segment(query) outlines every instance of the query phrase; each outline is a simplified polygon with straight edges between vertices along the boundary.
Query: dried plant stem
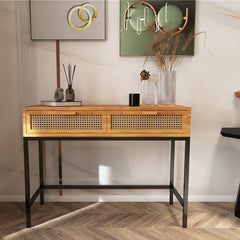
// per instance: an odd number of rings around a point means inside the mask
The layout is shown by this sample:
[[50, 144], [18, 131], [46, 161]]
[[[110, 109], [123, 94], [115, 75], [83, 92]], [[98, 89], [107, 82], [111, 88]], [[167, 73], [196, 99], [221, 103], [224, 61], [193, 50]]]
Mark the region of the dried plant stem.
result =
[[171, 62], [176, 54], [176, 52], [178, 48], [180, 41], [180, 36], [182, 35], [177, 35], [175, 39], [175, 42], [173, 48], [171, 52], [170, 60]]
[[[154, 38], [154, 39], [151, 45], [151, 48], [156, 57], [155, 61], [157, 64], [158, 68], [162, 71], [173, 71], [175, 68], [177, 64], [177, 52], [180, 47], [182, 41], [181, 40], [183, 36], [180, 34], [175, 35], [175, 33], [171, 30], [168, 31], [155, 33], [153, 34]], [[197, 36], [201, 34], [205, 34], [204, 43], [204, 48], [206, 44], [206, 32], [202, 31], [204, 32], [199, 32], [195, 34], [194, 32], [190, 32], [190, 33], [185, 41], [182, 46], [181, 50], [182, 52], [186, 50], [190, 44], [193, 39]]]
[[170, 71], [174, 71], [176, 66], [177, 59], [177, 55], [173, 56], [173, 58], [171, 62], [170, 69]]
[[188, 46], [192, 40], [192, 39], [201, 34], [204, 34], [205, 35], [204, 40], [204, 48], [206, 44], [206, 32], [204, 31], [201, 32], [199, 32], [195, 34], [194, 33], [190, 33], [184, 44], [182, 48], [182, 51], [185, 51]]

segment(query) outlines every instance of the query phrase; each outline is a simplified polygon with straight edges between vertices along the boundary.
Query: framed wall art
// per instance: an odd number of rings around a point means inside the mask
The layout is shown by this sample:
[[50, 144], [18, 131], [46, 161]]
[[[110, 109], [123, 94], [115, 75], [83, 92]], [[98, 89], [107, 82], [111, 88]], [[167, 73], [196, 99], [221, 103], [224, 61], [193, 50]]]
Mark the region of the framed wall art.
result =
[[87, 1], [81, 0], [76, 1], [54, 0], [29, 0], [30, 2], [31, 33], [31, 40], [76, 40], [80, 39], [93, 40], [105, 40], [105, 0], [91, 0]]
[[[173, 30], [176, 35], [181, 33], [180, 49], [184, 42], [191, 33], [194, 33], [195, 29], [195, 0], [169, 0], [167, 1], [157, 0], [137, 1], [129, 0], [120, 0], [120, 56], [143, 56], [152, 55], [150, 45], [155, 34], [159, 34], [169, 29]], [[194, 55], [194, 38], [185, 51], [178, 50], [176, 54], [179, 55]], [[149, 32], [149, 25], [154, 30]]]

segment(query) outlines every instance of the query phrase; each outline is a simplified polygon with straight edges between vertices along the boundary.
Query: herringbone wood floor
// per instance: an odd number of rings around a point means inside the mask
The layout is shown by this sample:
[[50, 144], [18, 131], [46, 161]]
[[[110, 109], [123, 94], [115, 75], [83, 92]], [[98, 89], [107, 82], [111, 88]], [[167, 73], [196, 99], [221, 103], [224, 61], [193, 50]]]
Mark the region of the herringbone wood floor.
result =
[[114, 240], [118, 239], [125, 240], [206, 240], [235, 240], [240, 239], [240, 219], [234, 217], [234, 203], [189, 203], [188, 229], [181, 228], [182, 208], [177, 202], [172, 207], [165, 203], [46, 203], [41, 207], [39, 203], [35, 203], [32, 208], [32, 222], [34, 226], [30, 229], [25, 229], [25, 216], [23, 203], [0, 203], [0, 239], [7, 240], [11, 239], [24, 240], [32, 239], [37, 240], [61, 240], [59, 239], [68, 240], [76, 239], [83, 240]]

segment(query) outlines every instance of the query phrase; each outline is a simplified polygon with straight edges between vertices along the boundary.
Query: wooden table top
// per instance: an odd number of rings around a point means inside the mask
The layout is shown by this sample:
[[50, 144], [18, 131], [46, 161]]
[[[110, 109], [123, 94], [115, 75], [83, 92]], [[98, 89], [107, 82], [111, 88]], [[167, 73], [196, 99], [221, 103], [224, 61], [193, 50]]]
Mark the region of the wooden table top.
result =
[[23, 111], [26, 110], [40, 111], [45, 110], [74, 110], [72, 111], [79, 110], [88, 110], [109, 111], [113, 111], [117, 110], [128, 111], [156, 111], [160, 110], [173, 111], [171, 110], [180, 111], [191, 111], [191, 107], [178, 105], [164, 104], [160, 105], [142, 105], [138, 106], [118, 105], [89, 105], [60, 107], [54, 106], [45, 106], [41, 105], [27, 106], [23, 107]]

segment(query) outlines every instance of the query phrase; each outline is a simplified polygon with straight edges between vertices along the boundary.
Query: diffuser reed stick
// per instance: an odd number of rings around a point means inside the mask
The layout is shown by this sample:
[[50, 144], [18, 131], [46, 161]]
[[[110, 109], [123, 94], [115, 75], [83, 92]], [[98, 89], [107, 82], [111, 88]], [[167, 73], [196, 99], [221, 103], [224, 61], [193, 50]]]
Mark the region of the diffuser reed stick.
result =
[[66, 101], [74, 101], [75, 96], [74, 91], [72, 88], [73, 80], [74, 80], [74, 76], [76, 68], [76, 65], [73, 66], [73, 69], [71, 64], [68, 64], [68, 65], [66, 68], [64, 64], [63, 65], [64, 71], [66, 79], [68, 85], [68, 89], [66, 91]]
[[72, 72], [72, 65], [70, 64], [69, 63], [67, 68], [68, 68], [67, 70], [69, 71], [66, 71], [66, 68], [64, 64], [63, 63], [63, 67], [64, 69], [65, 75], [69, 90], [70, 90], [70, 94], [71, 92], [72, 86], [74, 78], [75, 71], [76, 67], [76, 65], [74, 65], [73, 70]]

